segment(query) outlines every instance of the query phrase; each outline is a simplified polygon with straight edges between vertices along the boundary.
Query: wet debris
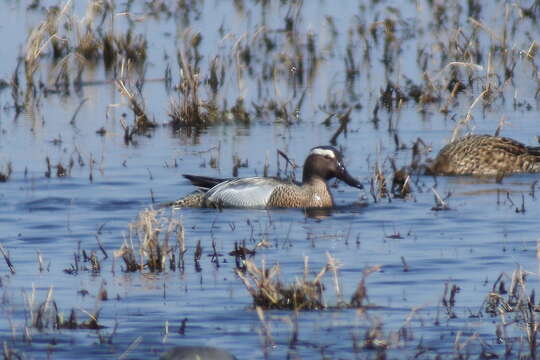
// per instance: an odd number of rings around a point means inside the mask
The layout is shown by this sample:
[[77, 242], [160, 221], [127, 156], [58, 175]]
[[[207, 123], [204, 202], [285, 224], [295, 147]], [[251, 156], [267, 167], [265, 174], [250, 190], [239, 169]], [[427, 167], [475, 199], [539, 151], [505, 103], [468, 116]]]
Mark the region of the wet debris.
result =
[[245, 242], [241, 245], [239, 245], [237, 241], [234, 245], [234, 250], [230, 252], [229, 253], [230, 256], [234, 256], [235, 260], [235, 264], [237, 269], [241, 269], [244, 273], [247, 269], [245, 264], [246, 258], [250, 258], [256, 254], [256, 251], [254, 250], [249, 249], [245, 247]]
[[103, 137], [104, 136], [108, 133], [107, 132], [105, 128], [104, 127], [100, 127], [97, 131], [96, 129], [96, 134]]
[[15, 274], [15, 268], [11, 260], [9, 252], [5, 249], [1, 243], [0, 244], [0, 252], [2, 255], [6, 264], [8, 267], [11, 273], [11, 274]]
[[[540, 305], [536, 304], [534, 288], [529, 294], [526, 286], [527, 282], [528, 273], [519, 267], [513, 271], [511, 277], [505, 273], [501, 273], [493, 284], [491, 291], [487, 296], [484, 302], [484, 311], [492, 316], [498, 316], [502, 312], [519, 314], [523, 312], [540, 312]], [[510, 281], [510, 285], [507, 289], [505, 279]], [[530, 317], [530, 314], [525, 314], [528, 315], [520, 320], [523, 320]]]
[[420, 173], [425, 171], [425, 165], [423, 160], [426, 155], [431, 152], [431, 146], [427, 145], [421, 138], [417, 138], [417, 139], [413, 144], [411, 148], [412, 157], [411, 162], [409, 168], [415, 173]]
[[389, 81], [385, 89], [381, 91], [379, 100], [382, 105], [385, 106], [386, 110], [390, 112], [402, 106], [403, 102], [407, 101], [409, 99], [406, 95], [401, 89], [400, 87]]
[[195, 271], [197, 272], [201, 272], [202, 270], [201, 266], [200, 265], [200, 261], [203, 251], [203, 249], [201, 245], [201, 241], [199, 240], [198, 240], [195, 248], [194, 255], [194, 261]]
[[352, 109], [353, 108], [349, 108], [345, 113], [338, 118], [340, 125], [339, 127], [329, 141], [331, 145], [337, 146], [337, 139], [342, 132], [346, 138], [347, 132], [347, 128], [348, 124], [350, 121], [350, 116]]
[[393, 196], [396, 198], [405, 198], [410, 195], [412, 191], [411, 186], [411, 177], [408, 172], [406, 167], [404, 167], [397, 169], [394, 159], [389, 159], [392, 166], [393, 172], [391, 191]]
[[[523, 214], [526, 212], [525, 203], [525, 196], [522, 192], [521, 195], [521, 204], [519, 205], [514, 202], [510, 194], [510, 192], [506, 191], [506, 197], [504, 203], [510, 207], [515, 209], [515, 213], [519, 214], [519, 213]], [[501, 203], [500, 197], [501, 193], [500, 189], [497, 189], [497, 205], [500, 205]], [[534, 193], [530, 195], [534, 200]]]
[[458, 292], [459, 294], [460, 289], [457, 285], [453, 284], [449, 290], [449, 283], [445, 283], [445, 286], [441, 302], [445, 309], [447, 314], [448, 318], [452, 319], [457, 317], [454, 310], [455, 310], [456, 296]]
[[[70, 264], [69, 267], [64, 269], [63, 272], [70, 275], [78, 275], [82, 271], [89, 271], [96, 275], [100, 273], [101, 269], [101, 261], [107, 259], [108, 255], [101, 259], [98, 257], [96, 252], [92, 250], [93, 251], [88, 252], [84, 249], [81, 249], [81, 243], [79, 240], [77, 248], [73, 255], [73, 263]], [[106, 253], [100, 244], [101, 251], [106, 255]], [[98, 238], [98, 245], [100, 243]]]
[[0, 172], [0, 183], [7, 182], [10, 178], [12, 174], [13, 170], [12, 167], [12, 163], [10, 160], [3, 165], [3, 169]]
[[26, 296], [28, 311], [30, 315], [27, 319], [26, 332], [26, 339], [30, 342], [32, 341], [30, 328], [34, 328], [41, 332], [49, 330], [71, 329], [69, 330], [82, 329], [99, 330], [105, 328], [99, 321], [100, 309], [92, 313], [82, 310], [88, 317], [87, 321], [78, 322], [75, 309], [71, 309], [69, 317], [65, 318], [63, 314], [59, 310], [56, 302], [53, 297], [53, 287], [48, 290], [46, 299], [37, 305], [35, 302], [35, 290], [34, 288], [32, 296]]
[[[212, 253], [208, 254], [208, 257], [210, 257], [211, 263], [215, 264], [216, 268], [219, 268], [220, 266], [220, 262], [219, 258], [223, 256], [223, 254], [217, 251], [216, 244], [215, 240], [213, 238], [212, 243]], [[225, 259], [222, 260], [225, 262]]]
[[434, 195], [435, 204], [436, 205], [431, 208], [432, 211], [442, 211], [451, 210], [450, 205], [449, 207], [447, 200], [451, 197], [452, 193], [448, 192], [446, 198], [445, 196], [444, 200], [433, 186], [431, 189]]
[[238, 172], [239, 168], [245, 168], [249, 167], [249, 162], [246, 158], [243, 162], [240, 158], [236, 153], [234, 156], [233, 154], [233, 158], [232, 163], [233, 161], [232, 176], [234, 177], [238, 177]]
[[245, 240], [238, 242], [235, 241], [234, 245], [234, 249], [227, 254], [230, 256], [235, 256], [235, 262], [236, 268], [241, 270], [245, 273], [246, 269], [245, 261], [255, 256], [259, 247], [269, 248], [271, 245], [267, 240], [263, 239], [255, 244], [255, 246], [251, 249], [246, 247], [246, 243]]
[[370, 193], [375, 203], [378, 202], [382, 199], [387, 199], [390, 203], [394, 198], [407, 199], [411, 198], [412, 190], [412, 181], [410, 173], [411, 167], [404, 166], [398, 169], [394, 158], [388, 158], [385, 163], [389, 162], [391, 166], [391, 182], [390, 191], [387, 182], [387, 176], [383, 167], [377, 161], [374, 166], [374, 173], [370, 181]]
[[378, 202], [380, 199], [385, 198], [392, 199], [390, 198], [386, 183], [386, 178], [378, 162], [375, 164], [374, 175], [371, 181], [370, 192], [373, 198], [374, 202]]
[[403, 272], [409, 272], [410, 269], [408, 264], [405, 259], [404, 256], [402, 256], [400, 257], [403, 267]]
[[351, 298], [350, 302], [350, 306], [356, 308], [362, 308], [366, 305], [364, 301], [367, 301], [367, 293], [366, 280], [369, 275], [380, 270], [380, 266], [375, 266], [362, 270], [362, 277], [354, 293]]
[[124, 139], [131, 141], [133, 134], [143, 134], [148, 130], [155, 128], [157, 125], [155, 122], [150, 120], [146, 112], [142, 95], [140, 90], [135, 91], [131, 90], [129, 84], [123, 80], [117, 80], [116, 85], [121, 94], [127, 98], [129, 107], [130, 107], [134, 114], [134, 123], [132, 127], [127, 126], [123, 117], [121, 124], [124, 129], [125, 133]]
[[[539, 328], [539, 324], [537, 318], [537, 313], [540, 312], [540, 305], [536, 304], [535, 291], [534, 289], [529, 292], [527, 288], [527, 281], [528, 273], [519, 267], [509, 276], [505, 273], [501, 273], [493, 285], [491, 290], [486, 297], [483, 304], [484, 311], [493, 318], [497, 317], [501, 320], [496, 326], [495, 334], [498, 342], [505, 345], [505, 354], [507, 355], [527, 357], [533, 359], [537, 356], [537, 337]], [[522, 341], [510, 334], [508, 329], [509, 325], [514, 325], [519, 329]], [[510, 285], [507, 290], [504, 282], [505, 279], [510, 281]], [[523, 349], [528, 350], [528, 353], [522, 354]]]

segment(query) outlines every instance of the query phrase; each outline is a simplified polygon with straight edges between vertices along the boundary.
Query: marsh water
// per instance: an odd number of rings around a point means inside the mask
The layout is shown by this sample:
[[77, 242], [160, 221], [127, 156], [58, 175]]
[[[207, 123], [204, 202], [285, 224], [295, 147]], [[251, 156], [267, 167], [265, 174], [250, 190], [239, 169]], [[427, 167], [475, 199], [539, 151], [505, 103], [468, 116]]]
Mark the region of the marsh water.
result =
[[[489, 7], [480, 2], [386, 1], [216, 1], [5, 1], [0, 3], [0, 76], [5, 85], [0, 93], [0, 172], [10, 177], [0, 184], [0, 242], [14, 269], [0, 256], [0, 338], [4, 348], [22, 358], [157, 358], [161, 352], [178, 345], [206, 345], [226, 349], [240, 359], [325, 358], [427, 358], [493, 354], [534, 358], [536, 346], [516, 311], [489, 313], [485, 301], [504, 281], [509, 292], [516, 271], [526, 272], [526, 295], [538, 288], [540, 215], [537, 174], [507, 176], [498, 182], [491, 178], [411, 176], [412, 193], [404, 198], [380, 196], [374, 174], [378, 166], [391, 186], [391, 158], [399, 167], [411, 164], [413, 144], [421, 137], [431, 157], [450, 140], [457, 125], [462, 133], [493, 134], [499, 125], [501, 134], [534, 145], [540, 133], [536, 44], [540, 33], [535, 2], [515, 4], [496, 0]], [[126, 272], [122, 258], [114, 255], [125, 241], [137, 242], [128, 229], [141, 212], [194, 191], [182, 173], [221, 177], [262, 175], [267, 165], [269, 175], [283, 174], [285, 163], [278, 149], [300, 166], [295, 172], [300, 179], [302, 162], [312, 146], [327, 145], [350, 110], [346, 131], [336, 137], [349, 172], [364, 183], [365, 192], [340, 184], [332, 187], [337, 209], [322, 214], [296, 209], [264, 210], [226, 209], [160, 209], [162, 219], [179, 219], [185, 228], [185, 269]], [[318, 311], [266, 310], [262, 321], [247, 290], [234, 271], [237, 265], [230, 253], [238, 242], [251, 249], [264, 241], [251, 260], [259, 266], [280, 264], [280, 279], [287, 284], [303, 276], [307, 258], [311, 277], [327, 264], [329, 255], [338, 261], [338, 273], [324, 276], [326, 309]], [[96, 34], [107, 31], [144, 37], [147, 58], [131, 67], [119, 56], [108, 70], [101, 60], [87, 60], [73, 50], [88, 26]], [[185, 73], [178, 65], [180, 50], [195, 63], [200, 82], [200, 102], [212, 102], [220, 115], [204, 126], [170, 126], [171, 101], [182, 101], [178, 86]], [[44, 21], [54, 5], [62, 12], [58, 35], [69, 44], [63, 58], [53, 60], [50, 34], [44, 35], [32, 91], [24, 74], [24, 63], [31, 31]], [[101, 329], [56, 329], [52, 326], [36, 327], [32, 319], [40, 305], [53, 301], [61, 317], [68, 318], [73, 308], [79, 322], [97, 314]], [[126, 139], [122, 122], [133, 127], [135, 115], [115, 79], [123, 79], [140, 98], [149, 118], [157, 125]], [[368, 304], [360, 309], [335, 306], [352, 296], [366, 269], [378, 269], [365, 277]], [[100, 270], [93, 269], [79, 257], [83, 250], [100, 258]], [[433, 189], [445, 199], [450, 210], [436, 211]], [[211, 63], [217, 64], [218, 86], [212, 89]], [[68, 74], [67, 88], [56, 85], [62, 71]], [[203, 249], [198, 265], [193, 257], [198, 241]], [[454, 92], [456, 78], [465, 85]], [[212, 259], [214, 242], [219, 264]], [[459, 288], [450, 301], [452, 286]]]

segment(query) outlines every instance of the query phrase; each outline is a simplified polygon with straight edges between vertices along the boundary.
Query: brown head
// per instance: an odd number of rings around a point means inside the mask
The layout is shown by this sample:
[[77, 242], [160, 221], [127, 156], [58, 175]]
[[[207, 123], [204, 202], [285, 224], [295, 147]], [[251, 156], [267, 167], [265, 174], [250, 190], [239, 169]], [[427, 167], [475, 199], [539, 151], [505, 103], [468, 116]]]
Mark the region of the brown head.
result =
[[341, 153], [335, 148], [331, 146], [319, 146], [313, 148], [305, 161], [303, 169], [303, 183], [308, 183], [315, 179], [321, 179], [325, 181], [329, 180], [335, 177], [343, 181], [350, 186], [363, 189], [363, 185], [349, 174], [343, 163], [343, 158]]

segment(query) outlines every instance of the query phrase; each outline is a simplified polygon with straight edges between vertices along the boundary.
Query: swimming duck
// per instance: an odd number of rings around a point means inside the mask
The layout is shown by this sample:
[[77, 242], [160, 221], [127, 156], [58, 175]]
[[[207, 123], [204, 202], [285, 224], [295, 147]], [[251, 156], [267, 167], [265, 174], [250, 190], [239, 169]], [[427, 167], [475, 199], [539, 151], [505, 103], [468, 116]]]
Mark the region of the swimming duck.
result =
[[488, 176], [502, 176], [513, 173], [531, 173], [540, 172], [540, 147], [530, 147], [510, 138], [487, 135], [468, 135], [468, 136], [450, 143], [443, 147], [435, 159], [428, 165], [427, 170], [428, 174], [435, 175], [465, 175]]
[[303, 177], [301, 183], [292, 182], [270, 177], [256, 177], [225, 179], [218, 179], [193, 175], [183, 175], [194, 184], [203, 188], [198, 192], [189, 195], [174, 202], [173, 207], [214, 207], [221, 208], [226, 207], [249, 208], [331, 208], [334, 204], [333, 199], [326, 181], [335, 177], [354, 187], [362, 189], [362, 184], [350, 175], [344, 165], [342, 155], [336, 148], [329, 146], [318, 146], [311, 150], [305, 161], [303, 169]]

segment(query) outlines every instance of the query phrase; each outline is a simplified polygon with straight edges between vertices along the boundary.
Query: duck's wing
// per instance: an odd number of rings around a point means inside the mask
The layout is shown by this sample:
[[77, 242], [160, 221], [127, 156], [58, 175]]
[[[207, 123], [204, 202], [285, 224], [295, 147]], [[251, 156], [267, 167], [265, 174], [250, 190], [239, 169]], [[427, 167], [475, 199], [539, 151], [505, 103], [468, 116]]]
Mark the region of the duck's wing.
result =
[[536, 147], [528, 146], [527, 148], [529, 153], [534, 156], [539, 157], [539, 162], [540, 160], [540, 147]]
[[500, 137], [495, 141], [493, 146], [494, 150], [498, 150], [518, 157], [524, 156], [536, 163], [540, 162], [540, 147], [536, 146], [527, 146], [520, 142], [513, 139], [504, 137]]
[[233, 179], [220, 183], [209, 190], [205, 195], [205, 200], [206, 206], [223, 207], [258, 208], [265, 208], [272, 193], [278, 186], [285, 184], [276, 178], [260, 177], [245, 178]]
[[195, 186], [208, 189], [213, 187], [220, 183], [228, 181], [233, 179], [218, 178], [202, 176], [197, 175], [183, 174], [183, 178], [184, 177], [190, 181]]

